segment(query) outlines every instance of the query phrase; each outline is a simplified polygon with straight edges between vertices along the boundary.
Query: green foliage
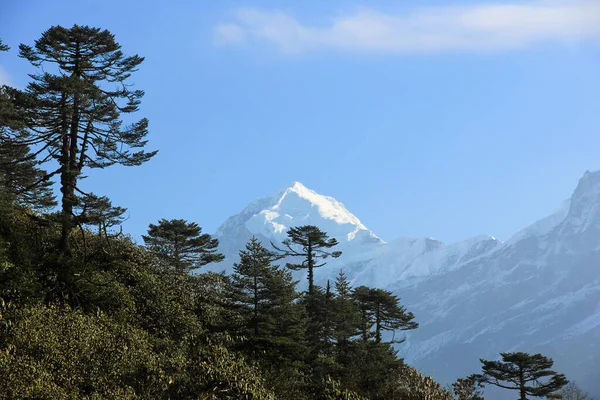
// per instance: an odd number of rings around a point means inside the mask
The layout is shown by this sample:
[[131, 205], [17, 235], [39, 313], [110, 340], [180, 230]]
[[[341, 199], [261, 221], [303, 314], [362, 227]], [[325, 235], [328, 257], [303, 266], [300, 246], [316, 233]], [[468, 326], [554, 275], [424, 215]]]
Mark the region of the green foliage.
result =
[[327, 377], [324, 382], [326, 392], [325, 396], [325, 400], [365, 400], [367, 399], [347, 389], [342, 388], [339, 382], [333, 380], [329, 377]]
[[[35, 160], [36, 153], [32, 153], [27, 141], [23, 142], [26, 137], [24, 130], [26, 120], [22, 112], [18, 112], [19, 99], [23, 97], [23, 93], [3, 84], [0, 88], [0, 197], [5, 199], [13, 198], [23, 205], [44, 210], [55, 205], [55, 200], [50, 188], [51, 184], [45, 177], [46, 172], [39, 168]], [[9, 47], [3, 45], [0, 40], [0, 51], [7, 51]]]
[[332, 322], [333, 326], [333, 338], [341, 352], [348, 343], [351, 338], [357, 336], [360, 332], [359, 328], [360, 324], [360, 311], [358, 306], [352, 297], [352, 288], [350, 284], [347, 280], [342, 270], [335, 281], [335, 295], [333, 302]]
[[172, 268], [180, 273], [186, 273], [190, 271], [201, 267], [209, 263], [223, 260], [223, 254], [217, 253], [218, 239], [212, 239], [209, 234], [202, 234], [202, 229], [195, 223], [190, 223], [182, 219], [173, 219], [171, 220], [161, 219], [157, 225], [153, 224], [149, 224], [148, 234], [143, 236], [144, 241], [146, 245], [157, 257], [162, 264], [166, 267]]
[[[559, 390], [568, 383], [564, 375], [551, 370], [553, 364], [553, 360], [540, 354], [531, 355], [523, 352], [517, 352], [515, 353], [501, 353], [502, 361], [490, 361], [481, 359], [483, 374], [474, 376], [479, 382], [491, 384], [502, 388], [519, 391], [521, 400], [525, 400], [527, 395], [538, 397], [548, 396]], [[542, 381], [547, 378], [546, 382]]]
[[[5, 306], [0, 319], [0, 373], [3, 378], [0, 393], [9, 393], [9, 398], [187, 398], [194, 397], [219, 399], [258, 398], [274, 398], [257, 367], [249, 365], [241, 355], [229, 350], [231, 340], [223, 331], [223, 325], [232, 318], [224, 301], [228, 280], [220, 274], [184, 275], [165, 269], [155, 269], [152, 255], [126, 238], [107, 238], [88, 236], [85, 261], [82, 235], [73, 238], [74, 247], [72, 256], [67, 259], [43, 254], [36, 265], [26, 256], [29, 252], [40, 255], [47, 251], [43, 241], [33, 240], [28, 233], [35, 232], [42, 238], [46, 229], [56, 237], [60, 231], [51, 227], [38, 227], [21, 208], [2, 208], [0, 219], [13, 225], [0, 225], [1, 295]], [[64, 305], [45, 304], [58, 285], [69, 294], [60, 297]], [[55, 264], [76, 272], [69, 281], [46, 271], [58, 268]]]
[[377, 343], [373, 341], [354, 340], [345, 345], [336, 355], [336, 361], [338, 368], [334, 376], [346, 385], [346, 387], [359, 393], [373, 400], [380, 399], [386, 399], [388, 395], [387, 388], [393, 384], [400, 370], [404, 364], [402, 360], [397, 357], [397, 351], [388, 343]]
[[336, 238], [329, 238], [327, 234], [315, 226], [307, 225], [303, 226], [290, 228], [287, 232], [288, 238], [282, 242], [285, 248], [281, 249], [274, 245], [273, 246], [279, 253], [279, 257], [303, 257], [303, 262], [295, 264], [289, 263], [285, 266], [293, 270], [307, 269], [308, 289], [308, 294], [313, 294], [314, 280], [314, 269], [324, 266], [326, 263], [318, 260], [323, 260], [329, 257], [337, 258], [342, 254], [341, 251], [331, 251], [330, 249], [338, 244]]
[[231, 297], [236, 309], [243, 318], [240, 333], [245, 339], [238, 345], [245, 353], [254, 358], [258, 356], [265, 362], [277, 363], [283, 360], [301, 356], [304, 350], [302, 343], [302, 331], [304, 324], [304, 317], [302, 309], [295, 302], [299, 296], [295, 289], [296, 282], [292, 281], [291, 273], [271, 264], [275, 257], [273, 253], [263, 247], [255, 237], [246, 246], [246, 250], [240, 251], [240, 262], [235, 264], [231, 285]]
[[[414, 316], [411, 312], [407, 312], [405, 307], [400, 305], [398, 297], [388, 291], [361, 286], [354, 289], [353, 296], [360, 310], [360, 324], [361, 336], [363, 340], [367, 340], [371, 337], [374, 337], [376, 342], [382, 342], [382, 331], [410, 330], [418, 328], [418, 323], [413, 321]], [[371, 332], [371, 327], [375, 327], [375, 331]]]
[[0, 344], [0, 376], [0, 393], [4, 393], [8, 398], [39, 398], [48, 399], [91, 398], [95, 396], [102, 398], [137, 398], [136, 393], [157, 393], [161, 392], [160, 367], [157, 356], [152, 353], [147, 333], [124, 323], [116, 324], [105, 313], [87, 314], [67, 308], [39, 307], [23, 308], [3, 314], [0, 322], [11, 320], [10, 326], [4, 330]]

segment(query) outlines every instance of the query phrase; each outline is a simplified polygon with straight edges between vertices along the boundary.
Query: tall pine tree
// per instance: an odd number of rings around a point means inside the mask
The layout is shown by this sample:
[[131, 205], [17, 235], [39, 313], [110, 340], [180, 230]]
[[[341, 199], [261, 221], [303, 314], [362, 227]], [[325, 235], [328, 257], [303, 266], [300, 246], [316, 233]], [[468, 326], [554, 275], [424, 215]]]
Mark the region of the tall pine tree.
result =
[[36, 147], [39, 161], [43, 163], [50, 161], [55, 161], [58, 167], [44, 176], [46, 180], [56, 175], [60, 176], [61, 208], [61, 234], [58, 248], [64, 254], [69, 252], [69, 235], [75, 225], [74, 207], [78, 202], [77, 195], [83, 193], [79, 185], [84, 168], [103, 168], [116, 164], [127, 166], [136, 166], [148, 161], [156, 152], [147, 152], [142, 149], [146, 144], [148, 120], [144, 118], [129, 125], [124, 125], [122, 116], [134, 113], [138, 110], [144, 91], [132, 90], [128, 80], [144, 59], [136, 55], [126, 57], [110, 31], [84, 26], [75, 25], [70, 28], [55, 25], [43, 33], [33, 46], [20, 45], [20, 55], [39, 69], [39, 73], [30, 75], [33, 80], [27, 87], [26, 92], [31, 102], [31, 106], [23, 108], [29, 111], [28, 120], [29, 133], [26, 138], [12, 137], [15, 142]]
[[164, 267], [172, 268], [179, 273], [186, 273], [212, 262], [221, 262], [225, 257], [217, 251], [218, 247], [218, 239], [214, 239], [208, 234], [202, 234], [202, 228], [193, 222], [188, 222], [182, 219], [173, 219], [171, 220], [161, 219], [158, 224], [150, 224], [147, 235], [142, 236], [147, 248], [155, 254]]
[[[353, 296], [360, 310], [360, 325], [361, 337], [365, 341], [373, 336], [376, 343], [382, 342], [382, 331], [410, 330], [418, 328], [418, 324], [414, 320], [414, 315], [406, 310], [404, 306], [400, 305], [398, 297], [389, 292], [382, 289], [375, 289], [361, 286], [354, 289]], [[374, 326], [375, 332], [370, 331]]]
[[340, 271], [335, 282], [335, 297], [333, 301], [333, 336], [339, 350], [343, 352], [343, 349], [348, 343], [352, 337], [357, 336], [360, 332], [359, 328], [360, 324], [360, 310], [352, 297], [352, 288], [343, 271]]
[[231, 297], [238, 312], [242, 315], [244, 323], [240, 332], [247, 338], [240, 345], [246, 353], [255, 356], [259, 353], [265, 355], [273, 362], [293, 356], [301, 357], [301, 335], [304, 323], [302, 310], [296, 302], [298, 295], [295, 289], [296, 282], [292, 278], [290, 272], [271, 264], [276, 259], [276, 255], [262, 246], [257, 238], [253, 237], [247, 245], [245, 250], [240, 251], [240, 261], [234, 265], [234, 272], [231, 279]]
[[341, 251], [335, 251], [329, 250], [339, 244], [335, 238], [331, 238], [317, 227], [310, 225], [290, 228], [287, 232], [288, 239], [282, 242], [285, 248], [281, 249], [273, 244], [273, 246], [279, 253], [279, 257], [300, 257], [304, 259], [299, 263], [287, 263], [286, 265], [289, 269], [296, 270], [307, 269], [308, 291], [309, 295], [313, 294], [314, 282], [314, 269], [324, 266], [326, 263], [321, 261], [329, 257], [337, 258], [342, 254]]

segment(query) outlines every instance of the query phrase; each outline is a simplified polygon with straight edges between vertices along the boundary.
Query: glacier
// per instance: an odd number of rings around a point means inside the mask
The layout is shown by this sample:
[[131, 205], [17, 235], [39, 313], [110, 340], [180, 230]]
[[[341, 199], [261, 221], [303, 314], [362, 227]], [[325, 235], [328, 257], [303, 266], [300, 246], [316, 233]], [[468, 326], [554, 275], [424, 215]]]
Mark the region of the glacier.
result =
[[[227, 219], [215, 232], [226, 260], [209, 268], [228, 271], [238, 259], [238, 253], [252, 236], [256, 236], [268, 247], [285, 239], [287, 229], [293, 226], [316, 225], [338, 240], [342, 256], [315, 271], [316, 284], [325, 284], [343, 270], [353, 284], [384, 288], [397, 294], [420, 323], [419, 329], [406, 333], [406, 341], [399, 345], [400, 356], [423, 372], [446, 384], [480, 370], [479, 358], [496, 359], [499, 353], [512, 351], [539, 352], [555, 359], [555, 369], [595, 395], [600, 394], [600, 207], [600, 172], [586, 172], [580, 180], [571, 198], [562, 203], [555, 213], [523, 229], [504, 242], [489, 235], [481, 235], [454, 243], [447, 244], [432, 238], [400, 237], [387, 243], [372, 232], [338, 200], [317, 193], [296, 181], [273, 196], [257, 199], [239, 213]], [[306, 284], [302, 270], [294, 273], [302, 286]]]

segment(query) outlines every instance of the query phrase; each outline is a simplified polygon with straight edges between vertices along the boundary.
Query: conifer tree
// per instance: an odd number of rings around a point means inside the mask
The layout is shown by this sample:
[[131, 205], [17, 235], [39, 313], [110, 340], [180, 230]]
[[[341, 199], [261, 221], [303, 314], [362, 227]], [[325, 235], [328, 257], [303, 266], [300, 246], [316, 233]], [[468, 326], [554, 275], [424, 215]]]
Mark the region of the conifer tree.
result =
[[369, 340], [372, 337], [371, 328], [373, 324], [372, 316], [371, 292], [370, 288], [363, 286], [359, 286], [352, 291], [352, 297], [359, 310], [359, 324], [360, 338], [365, 342]]
[[108, 229], [122, 223], [124, 219], [123, 215], [127, 209], [117, 206], [113, 206], [110, 200], [105, 196], [98, 196], [91, 193], [78, 199], [79, 201], [75, 206], [78, 212], [76, 222], [81, 225], [86, 225], [95, 227], [99, 236], [109, 238], [109, 234]]
[[322, 356], [331, 356], [333, 352], [333, 345], [332, 340], [334, 336], [333, 304], [334, 296], [328, 281], [326, 288], [316, 285], [314, 285], [312, 294], [308, 294], [302, 299], [308, 316], [308, 320], [305, 338], [311, 349], [311, 355], [312, 359]]
[[262, 308], [270, 306], [266, 304], [269, 299], [270, 294], [267, 286], [270, 275], [271, 262], [276, 258], [274, 254], [262, 246], [256, 237], [252, 237], [251, 241], [246, 244], [246, 250], [240, 251], [240, 262], [234, 264], [234, 273], [232, 276], [232, 285], [234, 289], [234, 300], [241, 305], [243, 311], [246, 317], [245, 320], [247, 326], [254, 336], [258, 336], [265, 321], [262, 320], [265, 316]]
[[173, 219], [171, 220], [161, 219], [157, 225], [153, 224], [149, 224], [148, 234], [142, 236], [145, 243], [146, 247], [156, 255], [163, 265], [171, 268], [180, 273], [186, 273], [212, 262], [219, 262], [223, 260], [225, 256], [217, 252], [218, 246], [218, 239], [214, 239], [208, 234], [202, 234], [202, 228], [193, 222], [190, 223], [182, 219]]
[[359, 334], [360, 315], [360, 311], [356, 304], [352, 298], [352, 288], [343, 271], [340, 271], [335, 282], [335, 297], [333, 301], [333, 336], [338, 348], [345, 347], [351, 338]]
[[[406, 308], [400, 305], [398, 297], [388, 291], [361, 286], [354, 289], [353, 296], [358, 305], [361, 312], [360, 322], [361, 336], [364, 342], [373, 336], [377, 344], [382, 341], [382, 331], [410, 330], [418, 328], [418, 324], [414, 320], [414, 316], [411, 312], [407, 312]], [[373, 326], [376, 328], [374, 334], [370, 331]]]
[[44, 176], [45, 181], [56, 175], [60, 175], [61, 209], [61, 235], [58, 247], [63, 254], [69, 253], [69, 235], [75, 224], [74, 208], [78, 201], [76, 196], [83, 193], [79, 185], [84, 168], [103, 168], [116, 164], [127, 166], [136, 166], [148, 161], [156, 152], [148, 152], [141, 150], [146, 144], [148, 120], [144, 118], [125, 126], [121, 116], [137, 112], [144, 92], [140, 90], [132, 90], [128, 80], [144, 59], [138, 55], [126, 56], [121, 52], [121, 47], [109, 31], [85, 26], [74, 25], [71, 29], [55, 25], [43, 33], [33, 46], [20, 45], [20, 55], [39, 69], [39, 73], [30, 75], [33, 79], [26, 88], [29, 103], [21, 108], [28, 111], [28, 135], [25, 139], [13, 136], [12, 140], [24, 145], [35, 146], [39, 163], [54, 161], [58, 167]]
[[298, 297], [295, 287], [296, 283], [293, 279], [290, 272], [271, 264], [276, 259], [276, 255], [262, 246], [258, 238], [254, 237], [247, 244], [245, 250], [240, 251], [240, 261], [234, 265], [234, 272], [231, 278], [231, 296], [236, 309], [242, 317], [244, 325], [240, 331], [247, 339], [240, 343], [240, 347], [249, 354], [255, 355], [261, 352], [272, 360], [286, 358], [292, 356], [301, 357], [299, 350], [301, 346], [303, 323], [302, 309], [295, 302]]
[[304, 260], [300, 263], [293, 264], [288, 262], [286, 265], [289, 269], [296, 270], [307, 269], [308, 289], [309, 296], [314, 293], [314, 269], [324, 266], [327, 263], [318, 261], [323, 260], [329, 257], [336, 258], [342, 254], [341, 251], [336, 251], [328, 250], [339, 244], [335, 238], [331, 238], [317, 227], [309, 224], [304, 226], [290, 228], [287, 232], [288, 239], [282, 242], [285, 248], [281, 249], [274, 245], [273, 246], [279, 253], [279, 257], [302, 257]]
[[518, 352], [514, 353], [500, 353], [502, 357], [502, 361], [490, 361], [481, 359], [483, 374], [473, 375], [478, 382], [491, 384], [506, 389], [519, 391], [521, 400], [526, 400], [528, 395], [536, 397], [541, 397], [548, 396], [559, 390], [569, 382], [563, 374], [559, 374], [550, 369], [553, 364], [553, 360], [540, 354], [531, 355], [523, 352]]
[[413, 313], [407, 311], [405, 307], [400, 305], [398, 297], [389, 292], [382, 289], [371, 289], [370, 297], [370, 301], [372, 305], [371, 313], [375, 324], [375, 340], [378, 344], [382, 339], [382, 331], [410, 330], [418, 328], [419, 324], [413, 321], [414, 317]]

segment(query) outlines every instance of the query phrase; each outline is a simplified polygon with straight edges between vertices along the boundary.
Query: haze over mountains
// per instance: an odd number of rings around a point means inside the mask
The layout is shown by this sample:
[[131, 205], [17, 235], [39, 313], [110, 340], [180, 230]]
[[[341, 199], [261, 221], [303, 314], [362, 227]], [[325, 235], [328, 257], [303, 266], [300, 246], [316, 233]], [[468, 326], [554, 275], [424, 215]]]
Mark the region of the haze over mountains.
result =
[[[503, 242], [487, 234], [448, 244], [431, 238], [402, 237], [386, 243], [367, 228], [336, 199], [318, 194], [297, 182], [273, 196], [255, 200], [238, 214], [227, 219], [216, 233], [226, 260], [212, 269], [229, 269], [238, 259], [238, 252], [252, 236], [256, 236], [266, 245], [282, 242], [289, 227], [309, 224], [318, 226], [340, 242], [338, 248], [343, 254], [315, 272], [316, 283], [324, 284], [342, 269], [355, 286], [365, 285], [391, 289], [416, 316], [421, 328], [407, 334], [407, 341], [399, 346], [402, 357], [422, 371], [445, 383], [480, 370], [479, 358], [495, 359], [499, 352], [512, 351], [540, 352], [555, 359], [555, 369], [593, 393], [600, 394], [600, 384], [597, 380], [600, 360], [600, 172], [586, 172], [579, 182], [571, 198], [559, 207], [557, 212], [527, 227]], [[294, 274], [304, 286], [305, 275], [300, 271]]]

